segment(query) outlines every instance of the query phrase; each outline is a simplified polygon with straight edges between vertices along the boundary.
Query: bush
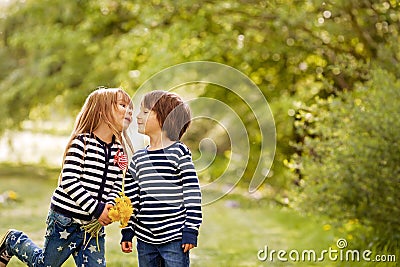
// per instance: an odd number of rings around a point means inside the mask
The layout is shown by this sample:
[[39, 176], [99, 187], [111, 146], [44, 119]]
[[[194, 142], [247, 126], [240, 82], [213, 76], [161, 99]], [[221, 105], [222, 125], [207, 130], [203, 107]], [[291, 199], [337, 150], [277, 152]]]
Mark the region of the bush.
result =
[[292, 159], [292, 163], [296, 161], [302, 178], [300, 184], [301, 191], [297, 203], [302, 210], [309, 211], [317, 211], [330, 217], [343, 224], [350, 220], [356, 220], [367, 229], [372, 229], [371, 236], [365, 237], [371, 246], [398, 248], [400, 236], [400, 210], [398, 202], [400, 198], [400, 122], [399, 118], [400, 110], [400, 82], [383, 70], [376, 70], [367, 86], [361, 86], [352, 92], [330, 99], [317, 101], [318, 103], [302, 114], [298, 127], [307, 129], [308, 135], [303, 139], [301, 155]]

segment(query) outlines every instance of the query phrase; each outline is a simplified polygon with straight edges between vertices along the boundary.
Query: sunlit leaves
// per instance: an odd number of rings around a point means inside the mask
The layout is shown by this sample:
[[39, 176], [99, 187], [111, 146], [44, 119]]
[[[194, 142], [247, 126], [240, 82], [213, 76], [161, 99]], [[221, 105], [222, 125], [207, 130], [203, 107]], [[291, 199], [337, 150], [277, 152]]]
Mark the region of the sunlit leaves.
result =
[[394, 115], [400, 112], [400, 107], [394, 99], [400, 99], [400, 84], [393, 75], [379, 69], [374, 69], [372, 80], [350, 94], [342, 94], [343, 100], [335, 99], [318, 101], [318, 105], [304, 108], [298, 113], [296, 123], [298, 131], [307, 131], [303, 141], [301, 157], [297, 156], [286, 162], [289, 168], [296, 168], [303, 176], [301, 197], [304, 210], [311, 211], [316, 210], [340, 222], [356, 218], [364, 225], [371, 226], [376, 234], [374, 242], [380, 245], [396, 245], [399, 235], [393, 234], [399, 232], [398, 219], [400, 215], [400, 210], [393, 200], [400, 198], [399, 168], [398, 163], [400, 159], [399, 133], [396, 129], [400, 127], [399, 121]]
[[[277, 126], [278, 158], [280, 162], [298, 149], [289, 145], [290, 141], [305, 140], [308, 134], [315, 135], [304, 120], [304, 131], [295, 133], [293, 127], [294, 114], [288, 117], [288, 112], [301, 113], [295, 103], [303, 103], [304, 107], [313, 107], [317, 98], [328, 99], [343, 91], [352, 91], [356, 85], [368, 82], [371, 78], [371, 64], [376, 64], [399, 77], [400, 70], [399, 7], [398, 1], [346, 0], [328, 1], [322, 0], [292, 1], [179, 1], [123, 1], [108, 0], [94, 1], [28, 0], [19, 2], [12, 6], [4, 19], [0, 23], [1, 38], [0, 49], [0, 109], [3, 115], [0, 119], [0, 132], [19, 125], [24, 120], [38, 117], [45, 110], [54, 113], [63, 111], [74, 115], [89, 92], [100, 85], [113, 87], [122, 86], [131, 94], [146, 80], [159, 71], [176, 64], [197, 60], [208, 60], [226, 64], [239, 70], [252, 79], [274, 107]], [[213, 88], [208, 88], [205, 96], [214, 96]], [[235, 99], [227, 98], [227, 104], [236, 105]], [[275, 174], [282, 173], [285, 169], [278, 170], [275, 164]], [[46, 104], [53, 108], [45, 109]]]

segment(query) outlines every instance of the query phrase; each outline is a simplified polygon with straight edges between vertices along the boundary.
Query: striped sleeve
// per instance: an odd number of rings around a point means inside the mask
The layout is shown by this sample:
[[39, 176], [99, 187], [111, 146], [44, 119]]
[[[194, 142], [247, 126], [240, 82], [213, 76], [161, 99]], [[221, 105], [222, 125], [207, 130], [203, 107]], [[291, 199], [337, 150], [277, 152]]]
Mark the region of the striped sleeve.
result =
[[136, 173], [135, 161], [133, 160], [132, 160], [129, 166], [128, 170], [126, 174], [125, 185], [125, 195], [130, 198], [133, 208], [134, 211], [129, 222], [128, 221], [128, 226], [121, 231], [122, 235], [122, 242], [126, 241], [131, 242], [135, 234], [134, 227], [136, 223], [136, 215], [138, 211], [139, 199], [139, 185], [137, 180]]
[[70, 147], [67, 152], [63, 167], [61, 184], [60, 185], [65, 192], [70, 196], [73, 201], [85, 211], [97, 218], [99, 217], [104, 207], [104, 204], [100, 203], [91, 196], [91, 195], [84, 187], [81, 183], [80, 178], [83, 172], [84, 160], [85, 146], [82, 139], [77, 138], [73, 140], [73, 141]]
[[122, 192], [122, 180], [127, 178], [125, 177], [123, 177], [122, 170], [120, 175], [118, 175], [118, 179], [113, 185], [113, 187], [109, 194], [108, 193], [107, 200], [107, 204], [110, 204], [115, 205], [115, 198], [120, 197], [120, 194], [118, 193]]
[[182, 237], [182, 244], [192, 244], [197, 245], [197, 239], [199, 228], [201, 224], [202, 220], [201, 201], [201, 193], [198, 179], [196, 171], [194, 165], [192, 161], [191, 154], [188, 148], [185, 148], [183, 155], [179, 158], [179, 165], [180, 173], [183, 185], [183, 194], [184, 204], [186, 211], [186, 220], [184, 226]]

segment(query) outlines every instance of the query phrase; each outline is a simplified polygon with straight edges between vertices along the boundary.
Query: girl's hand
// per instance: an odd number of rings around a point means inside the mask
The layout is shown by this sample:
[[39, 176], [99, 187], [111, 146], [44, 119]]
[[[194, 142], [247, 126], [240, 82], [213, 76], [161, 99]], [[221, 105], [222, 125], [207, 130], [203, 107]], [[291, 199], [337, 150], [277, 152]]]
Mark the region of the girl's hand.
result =
[[132, 251], [132, 242], [125, 241], [121, 243], [121, 248], [124, 253], [131, 253]]
[[113, 207], [113, 205], [111, 204], [107, 204], [104, 209], [102, 213], [98, 219], [99, 223], [104, 226], [106, 226], [112, 222], [108, 215], [109, 209]]
[[188, 252], [190, 250], [195, 247], [193, 244], [183, 244], [182, 247], [184, 253]]

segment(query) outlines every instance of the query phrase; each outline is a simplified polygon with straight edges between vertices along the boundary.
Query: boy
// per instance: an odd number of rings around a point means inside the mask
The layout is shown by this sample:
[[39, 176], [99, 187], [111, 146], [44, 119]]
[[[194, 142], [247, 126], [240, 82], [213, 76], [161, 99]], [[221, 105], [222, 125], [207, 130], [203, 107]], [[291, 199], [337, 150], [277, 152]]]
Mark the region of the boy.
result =
[[201, 204], [201, 193], [198, 178], [191, 157], [191, 152], [180, 140], [190, 124], [191, 116], [189, 108], [177, 94], [163, 91], [154, 91], [145, 95], [141, 103], [140, 112], [137, 116], [138, 132], [150, 137], [150, 145], [134, 154], [130, 164], [129, 170], [133, 177], [130, 183], [126, 184], [126, 194], [131, 198], [134, 208], [134, 213], [128, 227], [122, 230], [122, 240], [121, 245], [122, 251], [127, 253], [132, 251], [132, 236], [137, 235], [138, 262], [140, 267], [165, 265], [177, 267], [182, 266], [189, 266], [189, 250], [196, 246], [199, 227], [202, 221]]

